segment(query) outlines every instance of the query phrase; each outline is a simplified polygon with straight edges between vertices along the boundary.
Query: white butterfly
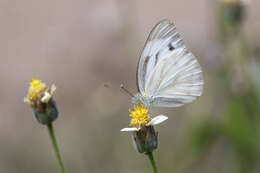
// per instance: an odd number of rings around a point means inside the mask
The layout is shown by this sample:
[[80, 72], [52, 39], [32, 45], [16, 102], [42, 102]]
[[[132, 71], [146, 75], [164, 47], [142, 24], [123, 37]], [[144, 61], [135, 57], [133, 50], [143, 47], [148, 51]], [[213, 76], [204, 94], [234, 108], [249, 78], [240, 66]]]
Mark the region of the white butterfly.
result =
[[131, 100], [136, 104], [141, 103], [148, 107], [152, 106], [167, 107], [178, 107], [195, 100], [199, 96], [201, 96], [203, 88], [203, 79], [201, 67], [194, 55], [190, 52], [188, 50], [176, 29], [175, 25], [168, 20], [162, 20], [154, 27], [149, 36], [144, 47], [142, 54], [139, 60], [137, 72], [137, 85], [139, 93], [136, 94]]

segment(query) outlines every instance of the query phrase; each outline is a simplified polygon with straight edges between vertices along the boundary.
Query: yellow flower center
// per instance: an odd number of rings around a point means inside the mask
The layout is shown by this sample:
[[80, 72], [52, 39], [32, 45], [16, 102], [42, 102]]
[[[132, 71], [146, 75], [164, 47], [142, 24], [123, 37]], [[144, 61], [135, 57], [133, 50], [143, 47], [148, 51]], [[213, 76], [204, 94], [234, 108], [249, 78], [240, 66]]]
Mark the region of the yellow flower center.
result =
[[47, 104], [53, 96], [54, 93], [56, 89], [55, 85], [52, 85], [51, 88], [47, 87], [45, 83], [41, 82], [41, 80], [39, 79], [32, 78], [30, 85], [30, 87], [27, 96], [24, 98], [24, 102], [34, 107], [42, 103], [43, 103]]
[[142, 126], [145, 126], [151, 119], [148, 113], [148, 109], [143, 105], [136, 105], [138, 106], [134, 106], [134, 110], [132, 112], [131, 108], [130, 111], [129, 109], [130, 115], [132, 118], [130, 125], [133, 126], [137, 127], [138, 128]]
[[[30, 87], [27, 95], [24, 100], [26, 104], [27, 103], [33, 106], [35, 106], [39, 100], [40, 102], [43, 100], [41, 100], [44, 96], [47, 91], [49, 94], [50, 89], [47, 87], [45, 83], [42, 83], [40, 79], [36, 79], [32, 78], [30, 85]], [[49, 98], [44, 100], [46, 100], [46, 104], [48, 102]]]
[[30, 84], [29, 92], [28, 97], [31, 100], [40, 100], [42, 97], [47, 88], [45, 84], [40, 81], [42, 80], [36, 79], [33, 78]]

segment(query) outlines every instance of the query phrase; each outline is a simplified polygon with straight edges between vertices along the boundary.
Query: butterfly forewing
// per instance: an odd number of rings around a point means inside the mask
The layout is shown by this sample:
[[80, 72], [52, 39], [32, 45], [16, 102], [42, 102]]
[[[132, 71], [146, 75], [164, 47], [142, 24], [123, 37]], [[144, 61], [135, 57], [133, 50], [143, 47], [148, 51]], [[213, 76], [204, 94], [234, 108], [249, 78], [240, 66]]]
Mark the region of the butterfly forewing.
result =
[[149, 36], [140, 59], [138, 67], [138, 85], [140, 93], [145, 97], [152, 99], [151, 106], [174, 107], [180, 106], [186, 103], [192, 102], [192, 101], [202, 94], [203, 84], [202, 70], [197, 60], [191, 52], [189, 52], [176, 30], [176, 27], [172, 23], [167, 20], [163, 20], [156, 25]]
[[160, 22], [154, 27], [149, 35], [145, 45], [141, 56], [139, 60], [137, 71], [137, 86], [141, 94], [145, 95], [145, 85], [149, 76], [154, 68], [158, 62], [162, 59], [170, 52], [175, 49], [179, 47], [185, 47], [181, 38], [176, 30], [176, 27], [168, 20], [163, 20]]

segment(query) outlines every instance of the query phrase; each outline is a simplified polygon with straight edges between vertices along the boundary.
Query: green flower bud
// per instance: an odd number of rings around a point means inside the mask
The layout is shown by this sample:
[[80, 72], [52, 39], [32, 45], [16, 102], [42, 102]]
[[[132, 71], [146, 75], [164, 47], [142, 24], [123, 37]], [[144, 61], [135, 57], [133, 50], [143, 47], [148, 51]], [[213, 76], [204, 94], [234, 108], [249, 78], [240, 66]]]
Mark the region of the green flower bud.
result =
[[58, 112], [59, 114], [55, 101], [53, 99], [49, 99], [51, 100], [47, 103], [39, 103], [37, 107], [33, 107], [33, 113], [35, 117], [40, 124], [49, 124], [58, 118]]
[[228, 1], [226, 0], [222, 2], [222, 6], [223, 10], [222, 10], [224, 19], [231, 23], [236, 24], [241, 24], [243, 21], [245, 17], [245, 6], [246, 6], [245, 2], [241, 1], [242, 0], [238, 0]]
[[132, 137], [133, 144], [135, 149], [140, 153], [146, 153], [144, 154], [150, 153], [154, 150], [157, 149], [158, 145], [158, 132], [155, 132], [154, 127], [152, 126], [142, 126], [140, 130], [136, 131], [133, 132]]

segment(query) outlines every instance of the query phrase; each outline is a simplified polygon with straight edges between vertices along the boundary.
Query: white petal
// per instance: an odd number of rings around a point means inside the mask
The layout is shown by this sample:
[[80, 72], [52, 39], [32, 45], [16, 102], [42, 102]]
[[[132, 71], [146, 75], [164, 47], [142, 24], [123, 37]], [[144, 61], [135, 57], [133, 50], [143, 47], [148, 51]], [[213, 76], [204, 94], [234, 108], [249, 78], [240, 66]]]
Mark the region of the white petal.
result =
[[159, 115], [155, 117], [146, 125], [148, 126], [152, 125], [156, 125], [159, 124], [168, 119], [168, 117], [163, 115]]
[[56, 87], [53, 83], [50, 90], [51, 95], [53, 95], [56, 89]]
[[41, 102], [45, 103], [49, 103], [48, 102], [52, 96], [51, 95], [50, 93], [46, 92], [45, 92], [43, 97], [41, 98]]
[[28, 98], [24, 98], [24, 102], [29, 104], [30, 103], [31, 103], [29, 99]]
[[127, 131], [132, 132], [130, 131], [135, 131], [139, 130], [139, 129], [135, 127], [130, 127], [132, 128], [124, 128], [120, 130], [123, 131]]

